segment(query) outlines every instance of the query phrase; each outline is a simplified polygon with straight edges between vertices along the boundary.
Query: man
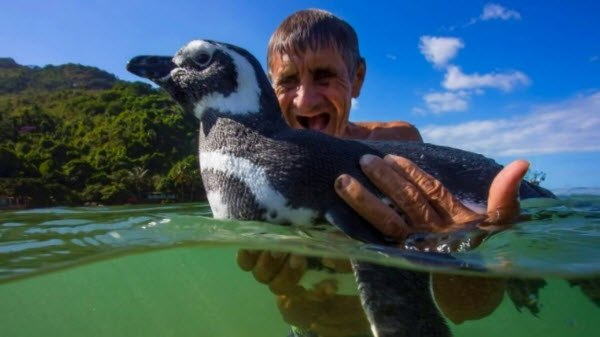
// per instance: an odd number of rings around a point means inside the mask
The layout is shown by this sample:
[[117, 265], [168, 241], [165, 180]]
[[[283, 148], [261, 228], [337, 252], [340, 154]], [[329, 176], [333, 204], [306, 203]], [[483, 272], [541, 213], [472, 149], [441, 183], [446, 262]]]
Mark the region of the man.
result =
[[[349, 24], [326, 11], [312, 9], [296, 12], [283, 21], [269, 40], [267, 59], [268, 73], [286, 121], [294, 128], [316, 130], [342, 138], [358, 139], [422, 141], [418, 129], [406, 122], [381, 122], [355, 123], [349, 122], [351, 99], [359, 96], [366, 73], [366, 64], [359, 52], [357, 35]], [[364, 172], [381, 191], [387, 194], [408, 217], [409, 225], [393, 210], [369, 192], [350, 176], [342, 175], [336, 180], [335, 187], [337, 194], [382, 233], [400, 242], [413, 232], [440, 232], [453, 230], [465, 223], [478, 219], [500, 224], [510, 219], [518, 213], [517, 195], [519, 183], [528, 168], [528, 162], [518, 161], [506, 167], [496, 178], [491, 188], [488, 203], [489, 218], [474, 212], [460, 203], [436, 180], [405, 159], [393, 156], [382, 158], [366, 156], [359, 161]], [[347, 310], [361, 311], [357, 300], [335, 295], [335, 285], [326, 282], [310, 292], [296, 285], [306, 268], [306, 259], [299, 256], [265, 252], [252, 252], [243, 250], [238, 253], [238, 263], [242, 269], [252, 271], [257, 280], [268, 285], [276, 295], [281, 312], [289, 323], [311, 329], [322, 335], [341, 336], [369, 332], [365, 319], [348, 319]], [[446, 305], [445, 314], [452, 320], [459, 321], [481, 317], [480, 309], [485, 306], [488, 314], [499, 302], [496, 295], [492, 301], [480, 293], [481, 305], [477, 304], [474, 312]], [[338, 271], [348, 271], [347, 262], [327, 260], [323, 262]], [[319, 309], [327, 306], [328, 317], [324, 319]], [[499, 285], [494, 294], [504, 289]]]
[[420, 134], [415, 127], [406, 122], [370, 123], [352, 123], [348, 121], [352, 98], [358, 97], [366, 74], [366, 62], [359, 54], [357, 35], [349, 24], [329, 13], [321, 10], [307, 10], [295, 13], [283, 21], [270, 39], [267, 56], [268, 75], [271, 79], [285, 118], [292, 127], [312, 129], [330, 134], [341, 138], [364, 139], [396, 139], [422, 141]]

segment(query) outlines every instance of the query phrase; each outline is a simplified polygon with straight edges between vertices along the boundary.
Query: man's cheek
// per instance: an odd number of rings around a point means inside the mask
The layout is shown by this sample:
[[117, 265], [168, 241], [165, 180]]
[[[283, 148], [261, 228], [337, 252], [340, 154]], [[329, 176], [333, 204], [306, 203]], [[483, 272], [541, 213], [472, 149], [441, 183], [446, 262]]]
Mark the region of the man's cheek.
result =
[[283, 110], [289, 105], [290, 99], [290, 95], [288, 94], [280, 88], [276, 88], [275, 91], [276, 97], [281, 108]]
[[282, 113], [284, 118], [287, 120], [285, 121], [291, 120], [290, 104], [290, 100], [283, 97], [278, 96], [278, 102]]

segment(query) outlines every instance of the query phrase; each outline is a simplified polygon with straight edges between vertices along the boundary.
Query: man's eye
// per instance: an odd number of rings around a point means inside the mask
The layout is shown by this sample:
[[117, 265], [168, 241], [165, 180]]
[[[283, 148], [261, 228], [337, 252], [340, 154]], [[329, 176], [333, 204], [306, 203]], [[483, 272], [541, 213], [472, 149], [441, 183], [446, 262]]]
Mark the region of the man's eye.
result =
[[313, 77], [316, 82], [324, 83], [328, 81], [330, 79], [336, 76], [335, 75], [335, 74], [329, 70], [323, 70], [325, 69], [321, 70], [318, 70], [314, 72]]
[[276, 81], [276, 85], [280, 86], [284, 86], [287, 87], [295, 85], [297, 82], [297, 77], [295, 76], [286, 76], [281, 78]]

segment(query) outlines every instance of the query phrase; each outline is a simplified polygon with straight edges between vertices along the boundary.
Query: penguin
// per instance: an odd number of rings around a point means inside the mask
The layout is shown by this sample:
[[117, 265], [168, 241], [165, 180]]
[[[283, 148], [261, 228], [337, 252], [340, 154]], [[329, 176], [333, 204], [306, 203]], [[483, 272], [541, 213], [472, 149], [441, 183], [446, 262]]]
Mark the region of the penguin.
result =
[[[485, 205], [490, 184], [502, 166], [483, 156], [461, 150], [424, 143], [389, 141], [359, 141], [339, 139], [316, 131], [291, 129], [285, 122], [273, 90], [259, 62], [247, 51], [234, 45], [208, 40], [194, 40], [182, 47], [173, 57], [159, 56], [137, 56], [130, 60], [126, 68], [134, 74], [149, 79], [167, 91], [176, 102], [199, 119], [199, 165], [209, 204], [216, 219], [256, 220], [285, 225], [308, 225], [329, 222], [354, 239], [378, 245], [394, 245], [391, 241], [376, 230], [338, 197], [333, 188], [335, 179], [342, 173], [350, 174], [376, 195], [383, 197], [362, 172], [358, 164], [360, 157], [366, 154], [381, 156], [390, 153], [406, 157], [439, 180], [460, 200], [473, 204]], [[353, 266], [362, 302], [376, 336], [450, 336], [450, 331], [434, 304], [428, 289], [428, 280], [423, 274], [353, 261]], [[523, 181], [520, 190], [521, 197], [552, 197], [551, 193]], [[394, 297], [383, 290], [393, 284]]]

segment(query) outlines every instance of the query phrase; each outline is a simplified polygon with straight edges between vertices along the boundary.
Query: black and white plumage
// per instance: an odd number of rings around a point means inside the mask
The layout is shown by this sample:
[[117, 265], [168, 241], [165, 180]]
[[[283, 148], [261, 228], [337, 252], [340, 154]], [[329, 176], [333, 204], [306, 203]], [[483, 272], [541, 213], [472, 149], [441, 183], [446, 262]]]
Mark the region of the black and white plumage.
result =
[[[189, 113], [193, 113], [200, 121], [200, 168], [208, 199], [215, 218], [264, 221], [281, 224], [306, 225], [328, 221], [352, 237], [366, 242], [383, 244], [390, 243], [385, 238], [338, 197], [333, 188], [336, 177], [343, 173], [350, 174], [376, 194], [381, 195], [362, 173], [358, 164], [360, 156], [367, 154], [382, 156], [388, 152], [406, 157], [437, 178], [460, 199], [479, 204], [485, 204], [489, 187], [501, 166], [483, 156], [459, 150], [427, 144], [407, 142], [362, 142], [338, 139], [315, 131], [291, 129], [284, 121], [275, 95], [258, 61], [245, 50], [228, 44], [204, 40], [195, 40], [183, 47], [174, 57], [139, 56], [129, 61], [128, 70], [140, 76], [150, 79], [163, 88]], [[433, 305], [424, 280], [416, 272], [396, 271], [395, 288], [420, 288], [410, 294], [397, 313], [396, 320], [380, 319], [386, 315], [375, 313], [380, 309], [375, 302], [385, 297], [381, 289], [368, 286], [379, 281], [379, 275], [388, 280], [395, 272], [355, 262], [355, 272], [362, 288], [361, 294], [377, 336], [449, 336], [449, 330]], [[521, 186], [521, 197], [552, 196], [525, 182]], [[427, 318], [424, 324], [415, 324], [414, 318], [425, 312]], [[419, 306], [412, 303], [421, 299]]]

